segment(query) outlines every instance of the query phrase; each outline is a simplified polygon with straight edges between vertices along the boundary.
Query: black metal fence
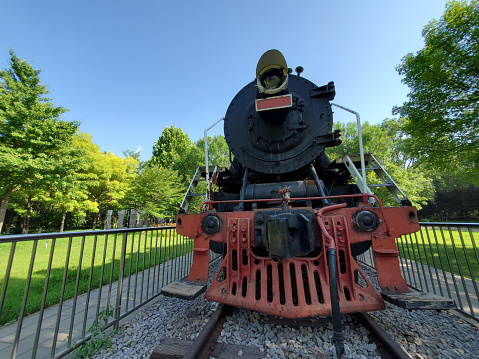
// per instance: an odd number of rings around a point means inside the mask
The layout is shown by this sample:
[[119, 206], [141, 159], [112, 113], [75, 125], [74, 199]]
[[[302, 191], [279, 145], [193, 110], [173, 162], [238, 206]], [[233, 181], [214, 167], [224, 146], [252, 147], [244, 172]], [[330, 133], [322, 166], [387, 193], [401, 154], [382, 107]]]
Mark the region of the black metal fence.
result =
[[[90, 339], [92, 325], [106, 317], [106, 327], [118, 327], [121, 320], [159, 295], [162, 287], [171, 282], [184, 278], [188, 273], [192, 260], [193, 240], [177, 235], [175, 227], [145, 228], [75, 232], [55, 234], [20, 235], [0, 237], [0, 289], [0, 358], [59, 358], [69, 353], [77, 346]], [[477, 317], [479, 312], [479, 295], [477, 281], [479, 274], [479, 257], [477, 248], [479, 240], [479, 224], [422, 223], [420, 232], [397, 239], [403, 276], [411, 287], [454, 299], [462, 312]], [[374, 266], [372, 255], [368, 251], [359, 259], [365, 263]]]
[[17, 235], [0, 237], [0, 326], [0, 358], [59, 358], [69, 353], [76, 347], [90, 339], [94, 323], [106, 322], [106, 327], [118, 327], [121, 320], [159, 295], [163, 286], [171, 282], [184, 278], [188, 273], [192, 260], [193, 241], [176, 233], [175, 227], [153, 227], [147, 228], [73, 232], [57, 234]]
[[[396, 239], [402, 274], [408, 285], [416, 290], [428, 292], [453, 299], [458, 309], [465, 314], [479, 319], [479, 293], [477, 280], [479, 276], [479, 256], [478, 252], [479, 238], [479, 224], [459, 223], [434, 223], [421, 223], [421, 228], [419, 232]], [[368, 251], [358, 259], [362, 262], [374, 267], [371, 251]]]

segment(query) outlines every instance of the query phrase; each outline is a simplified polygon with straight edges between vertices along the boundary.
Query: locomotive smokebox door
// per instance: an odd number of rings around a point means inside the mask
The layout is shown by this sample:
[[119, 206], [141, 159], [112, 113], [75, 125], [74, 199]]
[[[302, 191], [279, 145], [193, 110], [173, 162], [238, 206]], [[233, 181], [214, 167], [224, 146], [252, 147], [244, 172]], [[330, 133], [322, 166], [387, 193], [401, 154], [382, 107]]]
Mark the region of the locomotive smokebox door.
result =
[[270, 258], [275, 258], [281, 261], [284, 259], [310, 254], [314, 249], [315, 240], [313, 226], [311, 220], [301, 213], [279, 213], [281, 214], [267, 216], [267, 228], [268, 250]]
[[235, 97], [229, 105], [224, 121], [224, 132], [226, 141], [235, 159], [241, 166], [257, 173], [277, 176], [275, 182], [286, 180], [308, 167], [324, 151], [326, 147], [339, 144], [336, 136], [332, 130], [333, 122], [331, 105], [329, 101], [333, 99], [335, 92], [333, 83], [319, 87], [305, 78], [289, 74], [286, 62], [282, 54], [277, 50], [270, 50], [262, 56], [256, 69], [256, 79], [245, 86]]

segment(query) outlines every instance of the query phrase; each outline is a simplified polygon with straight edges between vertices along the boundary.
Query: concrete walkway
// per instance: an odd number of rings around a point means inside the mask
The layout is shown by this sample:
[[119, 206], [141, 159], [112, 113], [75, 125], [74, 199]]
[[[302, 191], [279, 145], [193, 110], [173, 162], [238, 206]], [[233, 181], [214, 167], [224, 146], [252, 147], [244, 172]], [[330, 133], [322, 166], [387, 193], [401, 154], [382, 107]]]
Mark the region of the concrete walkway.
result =
[[[37, 352], [35, 358], [39, 359], [50, 358], [66, 350], [69, 346], [82, 338], [94, 322], [99, 312], [109, 305], [115, 308], [117, 301], [118, 281], [98, 289], [92, 290], [89, 295], [85, 293], [77, 297], [76, 304], [74, 298], [63, 302], [61, 309], [58, 304], [45, 309], [43, 314]], [[159, 293], [162, 286], [185, 277], [188, 273], [191, 265], [192, 253], [189, 254], [124, 278], [121, 297], [121, 314], [125, 313]], [[20, 337], [14, 358], [24, 359], [32, 358], [33, 350], [39, 319], [39, 312], [24, 318]], [[0, 328], [0, 358], [11, 358], [17, 329], [17, 322]], [[57, 319], [59, 320], [58, 335], [55, 344], [56, 348], [52, 356]], [[125, 317], [121, 322], [127, 321], [129, 317]]]

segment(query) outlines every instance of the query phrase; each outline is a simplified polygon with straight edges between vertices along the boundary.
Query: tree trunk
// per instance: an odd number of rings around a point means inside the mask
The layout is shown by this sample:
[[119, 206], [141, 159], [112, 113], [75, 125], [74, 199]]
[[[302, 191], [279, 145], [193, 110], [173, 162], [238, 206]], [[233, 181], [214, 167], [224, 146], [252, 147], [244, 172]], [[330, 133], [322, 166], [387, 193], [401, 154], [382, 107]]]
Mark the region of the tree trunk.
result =
[[65, 221], [66, 217], [66, 212], [65, 208], [62, 208], [62, 217], [60, 229], [60, 232], [63, 232], [64, 228]]
[[10, 214], [8, 210], [7, 211], [3, 225], [2, 232], [0, 232], [1, 233], [9, 235], [11, 227], [13, 223], [13, 221], [15, 217], [15, 212], [12, 210]]
[[0, 233], [1, 233], [3, 226], [5, 218], [7, 208], [11, 193], [15, 190], [12, 188], [8, 188], [2, 198], [0, 204]]
[[24, 220], [23, 225], [22, 233], [24, 234], [28, 234], [29, 232], [29, 228], [31, 216], [31, 210], [32, 204], [31, 197], [30, 197], [27, 202], [26, 208], [27, 210], [27, 214]]
[[97, 225], [99, 224], [101, 214], [100, 211], [99, 211], [95, 217], [93, 224], [93, 230], [95, 230]]

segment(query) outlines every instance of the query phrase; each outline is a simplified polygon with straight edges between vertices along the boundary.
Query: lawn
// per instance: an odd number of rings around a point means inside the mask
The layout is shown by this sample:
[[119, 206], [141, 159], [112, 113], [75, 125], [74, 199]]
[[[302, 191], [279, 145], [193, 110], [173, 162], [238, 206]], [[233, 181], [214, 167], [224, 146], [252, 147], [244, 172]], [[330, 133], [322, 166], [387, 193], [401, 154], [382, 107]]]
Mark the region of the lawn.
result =
[[[39, 240], [35, 252], [35, 258], [25, 316], [40, 310], [52, 245], [54, 244], [53, 258], [46, 300], [46, 307], [56, 304], [60, 301], [62, 291], [64, 274], [67, 266], [64, 300], [71, 298], [75, 295], [76, 284], [78, 279], [78, 294], [88, 292], [91, 272], [91, 289], [98, 288], [101, 282], [105, 285], [118, 280], [120, 268], [121, 248], [123, 234], [113, 235], [105, 235], [65, 238], [55, 240]], [[129, 232], [127, 239], [124, 277], [134, 273], [190, 252], [193, 245], [192, 241], [186, 238], [179, 239], [174, 230], [148, 232]], [[7, 289], [4, 306], [0, 318], [0, 325], [16, 320], [20, 312], [31, 259], [35, 241], [28, 242], [18, 242], [15, 246], [15, 253]], [[0, 288], [3, 288], [12, 243], [0, 243]], [[102, 269], [104, 265], [104, 272], [102, 278]]]
[[444, 228], [443, 229], [421, 228], [421, 230], [413, 235], [409, 235], [397, 240], [398, 249], [401, 257], [406, 258], [440, 269], [470, 278], [479, 279], [478, 247], [479, 243], [479, 232], [470, 232], [463, 230], [461, 231]]

